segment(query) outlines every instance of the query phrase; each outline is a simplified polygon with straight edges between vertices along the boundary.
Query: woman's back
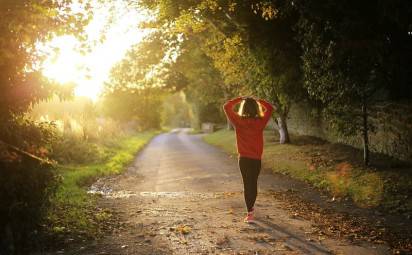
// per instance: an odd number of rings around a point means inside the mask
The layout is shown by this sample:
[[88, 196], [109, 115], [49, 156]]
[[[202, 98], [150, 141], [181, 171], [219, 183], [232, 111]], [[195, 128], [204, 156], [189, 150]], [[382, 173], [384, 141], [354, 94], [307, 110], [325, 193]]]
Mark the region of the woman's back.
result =
[[270, 104], [263, 100], [257, 100], [266, 110], [260, 118], [258, 113], [253, 117], [243, 117], [238, 115], [233, 109], [236, 104], [240, 102], [245, 99], [239, 97], [229, 101], [224, 105], [224, 109], [227, 116], [235, 128], [236, 134], [237, 147], [239, 155], [245, 157], [256, 159], [261, 159], [263, 151], [263, 130], [268, 122], [272, 112], [273, 108]]
[[259, 118], [260, 119], [247, 118], [249, 119], [241, 119], [235, 127], [237, 146], [239, 155], [250, 158], [256, 159], [260, 159], [262, 155], [263, 151], [263, 128], [264, 130], [263, 120]]

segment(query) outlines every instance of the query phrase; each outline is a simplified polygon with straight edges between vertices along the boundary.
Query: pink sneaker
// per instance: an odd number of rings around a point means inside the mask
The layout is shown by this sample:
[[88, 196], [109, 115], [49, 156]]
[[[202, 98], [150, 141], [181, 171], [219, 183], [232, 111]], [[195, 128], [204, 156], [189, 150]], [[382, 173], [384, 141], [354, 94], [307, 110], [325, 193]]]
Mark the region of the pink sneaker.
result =
[[244, 218], [244, 222], [247, 223], [254, 223], [254, 210], [251, 210], [253, 211], [248, 212], [246, 217]]

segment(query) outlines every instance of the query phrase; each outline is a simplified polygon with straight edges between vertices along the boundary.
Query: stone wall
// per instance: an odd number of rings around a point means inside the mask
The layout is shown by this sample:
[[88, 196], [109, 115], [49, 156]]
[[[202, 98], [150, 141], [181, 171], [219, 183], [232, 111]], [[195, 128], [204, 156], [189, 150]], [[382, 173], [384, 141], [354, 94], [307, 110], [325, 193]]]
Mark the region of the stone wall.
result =
[[[369, 119], [376, 127], [375, 133], [370, 133], [370, 148], [372, 152], [382, 153], [398, 159], [412, 162], [412, 104], [388, 103], [373, 106], [373, 108], [377, 116]], [[292, 106], [289, 116], [288, 123], [289, 131], [294, 134], [315, 136], [332, 142], [336, 142], [351, 145], [358, 148], [362, 148], [362, 139], [360, 135], [351, 137], [345, 137], [340, 135], [330, 127], [320, 111], [315, 109], [304, 103], [300, 103]]]

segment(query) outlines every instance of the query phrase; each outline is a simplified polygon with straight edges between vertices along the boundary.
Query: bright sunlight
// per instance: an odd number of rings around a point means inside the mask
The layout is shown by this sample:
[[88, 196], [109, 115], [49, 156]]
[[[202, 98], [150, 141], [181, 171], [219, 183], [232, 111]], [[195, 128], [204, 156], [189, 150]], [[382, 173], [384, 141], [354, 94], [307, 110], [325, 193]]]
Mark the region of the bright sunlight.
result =
[[128, 49], [133, 45], [137, 44], [149, 31], [138, 28], [139, 23], [148, 18], [148, 15], [138, 11], [136, 8], [129, 8], [124, 1], [117, 1], [110, 4], [93, 4], [93, 16], [85, 31], [87, 38], [86, 44], [90, 48], [85, 52], [81, 52], [82, 43], [75, 36], [67, 35], [56, 37], [46, 45], [42, 45], [42, 50], [49, 54], [43, 65], [43, 74], [50, 79], [54, 80], [61, 84], [75, 83], [75, 96], [84, 96], [96, 100], [103, 89], [103, 84], [108, 78], [112, 67], [123, 58]]

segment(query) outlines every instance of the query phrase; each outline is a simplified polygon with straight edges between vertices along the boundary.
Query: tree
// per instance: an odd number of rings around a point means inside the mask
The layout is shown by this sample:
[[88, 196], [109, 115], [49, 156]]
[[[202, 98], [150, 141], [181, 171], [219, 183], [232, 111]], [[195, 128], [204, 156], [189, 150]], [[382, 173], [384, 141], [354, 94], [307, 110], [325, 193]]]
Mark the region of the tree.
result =
[[119, 122], [126, 124], [134, 121], [138, 125], [139, 130], [156, 129], [160, 128], [160, 115], [162, 108], [162, 104], [163, 92], [158, 88], [133, 89], [131, 88], [126, 90], [115, 90], [104, 95], [102, 104], [105, 115], [110, 117]]
[[141, 129], [160, 128], [160, 115], [162, 107], [161, 101], [164, 95], [165, 90], [165, 80], [158, 78], [164, 75], [163, 61], [165, 56], [165, 42], [159, 33], [154, 33], [147, 38], [141, 43], [130, 50], [125, 58], [116, 66], [112, 70], [111, 80], [106, 84], [103, 102], [103, 107], [106, 114], [116, 120], [123, 122], [136, 121]]
[[218, 70], [224, 82], [220, 86], [225, 95], [244, 93], [249, 94], [253, 92], [270, 100], [277, 108], [277, 113], [276, 123], [278, 123], [281, 143], [289, 143], [289, 137], [286, 122], [291, 102], [305, 94], [301, 82], [300, 62], [300, 47], [296, 41], [293, 26], [297, 21], [296, 11], [291, 8], [291, 4], [280, 1], [205, 1], [200, 2], [182, 1], [172, 3], [168, 1], [158, 1], [154, 7], [152, 1], [148, 6], [152, 8], [157, 7], [159, 11], [158, 22], [162, 24], [172, 24], [175, 28], [172, 32], [183, 34], [185, 40], [195, 40], [202, 50], [213, 62], [214, 67]]
[[[393, 48], [397, 43], [396, 35], [392, 30], [396, 31], [401, 28], [397, 26], [389, 28], [386, 24], [394, 17], [383, 13], [389, 10], [384, 2], [378, 4], [374, 1], [346, 1], [334, 2], [316, 1], [308, 1], [298, 6], [302, 14], [300, 19], [299, 28], [303, 50], [303, 68], [305, 77], [305, 86], [312, 97], [322, 102], [328, 118], [340, 133], [347, 135], [354, 135], [361, 134], [364, 148], [364, 164], [369, 165], [369, 132], [374, 128], [369, 120], [372, 105], [380, 100], [387, 98], [388, 93], [395, 82], [399, 81], [397, 75], [393, 75], [393, 69], [405, 70], [405, 68], [394, 64], [392, 53], [397, 51]], [[405, 10], [397, 9], [401, 14], [394, 12], [403, 21], [412, 9], [405, 6]], [[402, 24], [405, 39], [407, 33], [406, 24]], [[398, 7], [402, 6], [399, 1]]]
[[0, 119], [3, 124], [0, 129], [0, 139], [7, 142], [17, 145], [22, 145], [17, 140], [13, 140], [13, 133], [17, 130], [9, 129], [13, 124], [15, 118], [27, 111], [30, 106], [55, 94], [62, 96], [70, 95], [72, 87], [59, 86], [52, 83], [42, 76], [38, 63], [42, 61], [42, 56], [36, 52], [36, 44], [49, 40], [53, 35], [64, 33], [73, 33], [80, 36], [81, 28], [85, 23], [87, 17], [81, 14], [75, 16], [70, 13], [69, 1], [60, 2], [56, 1], [37, 1], [25, 0], [15, 1], [7, 0], [2, 2], [0, 9], [0, 14], [2, 17], [0, 24], [0, 31], [1, 35], [0, 42], [0, 88], [2, 92], [0, 96]]
[[45, 41], [58, 34], [65, 33], [79, 33], [86, 18], [82, 15], [73, 15], [69, 10], [69, 1], [2, 0], [0, 7], [0, 67], [0, 159], [0, 180], [3, 185], [0, 194], [0, 254], [26, 254], [31, 250], [28, 246], [30, 242], [29, 236], [30, 232], [39, 227], [39, 220], [43, 217], [44, 209], [56, 186], [57, 180], [53, 165], [47, 159], [47, 148], [53, 137], [52, 126], [44, 123], [37, 123], [23, 115], [32, 105], [55, 94], [62, 95], [70, 94], [71, 90], [53, 84], [43, 77], [39, 68], [42, 56], [36, 53], [36, 45]]
[[212, 61], [202, 50], [197, 47], [196, 41], [186, 40], [181, 47], [181, 53], [174, 64], [170, 66], [170, 72], [178, 73], [184, 77], [186, 85], [182, 89], [186, 96], [187, 100], [192, 106], [192, 111], [194, 114], [192, 121], [194, 127], [199, 128], [201, 122], [218, 122], [223, 119], [220, 109], [223, 103], [225, 90], [222, 87], [223, 81], [218, 71], [213, 65]]
[[185, 95], [181, 90], [180, 92], [172, 94], [166, 97], [163, 102], [163, 110], [161, 114], [162, 118], [162, 126], [167, 127], [187, 127], [191, 122], [191, 118], [192, 118], [191, 114], [190, 107], [186, 100]]
[[53, 35], [63, 33], [72, 33], [79, 34], [85, 19], [81, 14], [77, 17], [71, 16], [65, 8], [69, 8], [66, 3], [59, 3], [56, 1], [43, 1], [39, 3], [36, 1], [25, 0], [15, 1], [7, 0], [2, 2], [0, 9], [0, 13], [2, 17], [0, 24], [0, 32], [2, 36], [0, 40], [0, 84], [2, 91], [0, 103], [1, 115], [3, 117], [12, 113], [24, 112], [31, 104], [48, 97], [54, 92], [59, 92], [58, 87], [54, 86], [43, 77], [36, 64], [43, 58], [36, 51], [36, 44], [50, 39]]

